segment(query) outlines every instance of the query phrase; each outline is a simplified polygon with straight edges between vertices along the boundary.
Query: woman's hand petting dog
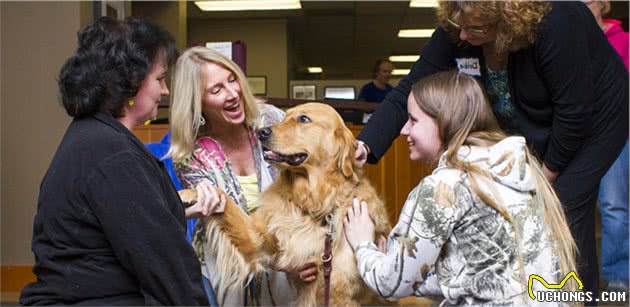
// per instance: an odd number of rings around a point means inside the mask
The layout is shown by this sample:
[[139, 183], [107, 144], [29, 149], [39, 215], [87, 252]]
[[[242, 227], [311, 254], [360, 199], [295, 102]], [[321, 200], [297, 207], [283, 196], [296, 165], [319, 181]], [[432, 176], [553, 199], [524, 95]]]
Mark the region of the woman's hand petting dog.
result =
[[316, 280], [318, 271], [317, 265], [314, 263], [307, 263], [300, 271], [298, 275], [303, 281], [310, 282]]
[[354, 197], [352, 207], [348, 209], [344, 223], [344, 232], [348, 242], [355, 251], [358, 245], [365, 242], [374, 242], [375, 238], [375, 227], [373, 222], [368, 213], [369, 213], [367, 203]]
[[224, 211], [227, 202], [226, 195], [221, 190], [213, 186], [212, 185], [209, 180], [205, 179], [195, 186], [197, 194], [196, 202], [191, 206], [185, 209], [185, 215], [187, 219], [192, 218], [204, 217], [212, 214], [221, 213]]
[[369, 153], [369, 148], [365, 143], [361, 141], [357, 141], [357, 148], [355, 152], [355, 158], [360, 166], [362, 167], [365, 163], [367, 161], [367, 157]]
[[287, 273], [294, 275], [297, 275], [302, 281], [309, 282], [316, 280], [318, 271], [317, 265], [314, 263], [308, 263], [296, 271], [288, 271]]

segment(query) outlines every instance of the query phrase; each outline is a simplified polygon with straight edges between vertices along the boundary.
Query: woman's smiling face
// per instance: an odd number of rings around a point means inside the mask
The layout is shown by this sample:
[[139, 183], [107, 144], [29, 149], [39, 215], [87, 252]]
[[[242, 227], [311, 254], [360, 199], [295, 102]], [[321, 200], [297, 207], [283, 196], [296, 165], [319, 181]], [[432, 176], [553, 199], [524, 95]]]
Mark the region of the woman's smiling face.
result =
[[423, 161], [433, 163], [438, 159], [443, 145], [440, 136], [437, 120], [431, 117], [421, 110], [413, 95], [414, 94], [410, 94], [408, 100], [407, 106], [408, 110], [408, 119], [400, 133], [401, 135], [406, 136], [410, 151], [410, 159], [414, 161]]
[[204, 63], [201, 71], [202, 91], [202, 106], [204, 115], [208, 121], [213, 122], [221, 121], [230, 124], [239, 125], [243, 123], [245, 119], [245, 115], [240, 83], [235, 74], [231, 71], [222, 66], [212, 62]]

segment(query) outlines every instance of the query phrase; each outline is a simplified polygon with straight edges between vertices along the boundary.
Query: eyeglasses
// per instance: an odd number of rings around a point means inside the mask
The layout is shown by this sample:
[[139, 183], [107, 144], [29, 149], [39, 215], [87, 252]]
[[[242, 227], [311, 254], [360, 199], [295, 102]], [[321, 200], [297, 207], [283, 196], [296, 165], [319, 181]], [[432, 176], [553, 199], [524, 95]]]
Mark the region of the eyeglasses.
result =
[[487, 25], [483, 26], [481, 26], [463, 27], [453, 21], [449, 18], [447, 18], [447, 20], [452, 26], [458, 30], [460, 30], [464, 29], [465, 31], [470, 33], [474, 35], [484, 35], [488, 33]]

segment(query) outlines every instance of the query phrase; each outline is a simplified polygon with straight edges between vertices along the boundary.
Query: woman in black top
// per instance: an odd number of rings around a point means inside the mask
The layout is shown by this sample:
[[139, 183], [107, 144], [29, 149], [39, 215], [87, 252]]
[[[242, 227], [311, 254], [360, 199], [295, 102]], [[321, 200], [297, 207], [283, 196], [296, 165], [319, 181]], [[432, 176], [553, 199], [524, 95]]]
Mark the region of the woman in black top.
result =
[[170, 94], [165, 82], [166, 69], [177, 58], [174, 41], [170, 34], [155, 26], [134, 18], [123, 21], [103, 17], [78, 34], [78, 50], [61, 68], [59, 85], [63, 106], [74, 119], [68, 128], [41, 184], [37, 212], [34, 223], [32, 247], [36, 262], [33, 270], [38, 280], [26, 286], [20, 296], [20, 305], [208, 305], [201, 279], [200, 266], [192, 248], [186, 241], [184, 209], [162, 162], [155, 158], [129, 130], [156, 116], [161, 97]]
[[599, 278], [597, 264], [594, 213], [599, 181], [619, 153], [628, 134], [628, 75], [621, 59], [610, 45], [592, 17], [588, 8], [582, 2], [496, 1], [442, 1], [437, 11], [441, 26], [437, 28], [429, 42], [423, 47], [420, 58], [413, 66], [411, 71], [386, 98], [358, 137], [362, 144], [356, 152], [360, 161], [377, 162], [398, 135], [407, 118], [406, 103], [411, 84], [417, 80], [435, 72], [454, 69], [475, 76], [484, 84], [498, 120], [506, 131], [524, 136], [544, 163], [545, 177], [553, 183], [565, 208], [572, 232], [578, 247], [579, 274], [587, 290], [597, 295]]

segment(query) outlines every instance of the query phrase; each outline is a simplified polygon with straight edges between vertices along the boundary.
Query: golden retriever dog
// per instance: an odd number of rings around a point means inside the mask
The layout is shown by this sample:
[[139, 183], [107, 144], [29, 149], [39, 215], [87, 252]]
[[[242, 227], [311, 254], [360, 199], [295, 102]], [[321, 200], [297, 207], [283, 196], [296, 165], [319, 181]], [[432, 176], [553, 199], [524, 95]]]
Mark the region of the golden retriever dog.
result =
[[[307, 103], [288, 110], [285, 119], [279, 124], [258, 130], [257, 133], [263, 147], [265, 159], [275, 165], [280, 171], [279, 176], [260, 197], [260, 207], [249, 216], [229, 200], [223, 216], [216, 220], [220, 225], [212, 231], [222, 231], [233, 245], [229, 247], [215, 245], [217, 249], [237, 249], [239, 259], [229, 267], [220, 267], [220, 274], [232, 275], [234, 280], [245, 281], [253, 273], [263, 272], [267, 268], [283, 271], [295, 271], [310, 263], [318, 263], [317, 281], [305, 282], [298, 277], [287, 274], [290, 283], [298, 293], [294, 305], [301, 306], [324, 305], [324, 276], [322, 268], [325, 239], [330, 227], [325, 217], [332, 217], [332, 266], [330, 290], [331, 306], [357, 306], [363, 304], [388, 304], [379, 299], [363, 282], [358, 272], [354, 254], [343, 233], [343, 220], [354, 196], [364, 200], [369, 204], [370, 215], [376, 226], [376, 237], [388, 235], [391, 228], [384, 205], [374, 189], [363, 175], [355, 160], [356, 140], [339, 115], [331, 106], [319, 103]], [[194, 195], [182, 195], [188, 199], [195, 199]]]

